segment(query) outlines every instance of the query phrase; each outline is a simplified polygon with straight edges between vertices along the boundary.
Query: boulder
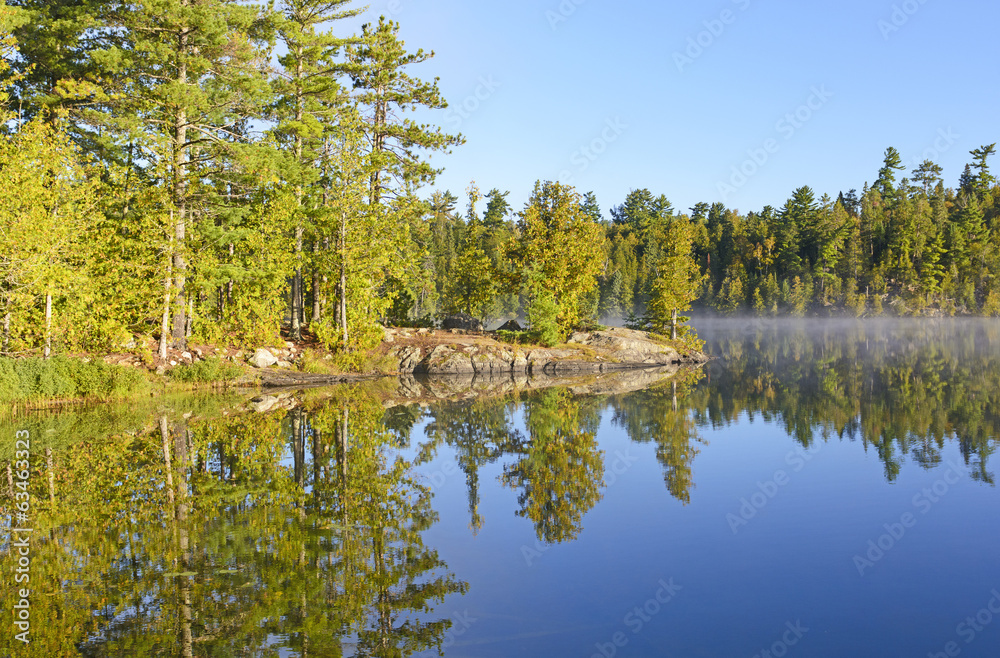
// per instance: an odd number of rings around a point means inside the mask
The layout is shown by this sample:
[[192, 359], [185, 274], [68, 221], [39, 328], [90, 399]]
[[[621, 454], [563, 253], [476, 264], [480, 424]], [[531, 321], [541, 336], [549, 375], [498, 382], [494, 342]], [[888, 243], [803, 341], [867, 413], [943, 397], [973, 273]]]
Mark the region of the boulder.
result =
[[461, 313], [444, 318], [442, 326], [445, 330], [454, 329], [460, 329], [470, 331], [483, 331], [483, 325], [479, 320], [465, 313]]
[[251, 365], [257, 368], [266, 368], [277, 364], [279, 360], [268, 349], [260, 348], [255, 351], [254, 355], [250, 360]]

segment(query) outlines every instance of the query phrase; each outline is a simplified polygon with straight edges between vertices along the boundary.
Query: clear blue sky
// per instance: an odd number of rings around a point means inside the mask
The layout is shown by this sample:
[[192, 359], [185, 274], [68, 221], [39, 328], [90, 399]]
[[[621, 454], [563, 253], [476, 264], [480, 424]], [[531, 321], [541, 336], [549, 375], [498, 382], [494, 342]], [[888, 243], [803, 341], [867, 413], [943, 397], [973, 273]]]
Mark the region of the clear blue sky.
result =
[[[875, 179], [887, 146], [898, 148], [909, 171], [927, 155], [944, 167], [945, 184], [954, 188], [972, 149], [1000, 140], [1000, 87], [996, 83], [1000, 5], [982, 0], [842, 0], [838, 2], [715, 0], [711, 2], [575, 0], [373, 0], [365, 17], [372, 21], [382, 14], [399, 22], [408, 49], [435, 50], [436, 58], [409, 71], [422, 78], [437, 77], [452, 110], [433, 113], [433, 119], [446, 128], [463, 132], [468, 142], [449, 155], [435, 155], [431, 162], [446, 169], [431, 189], [449, 189], [461, 198], [473, 178], [484, 192], [494, 187], [511, 191], [510, 199], [520, 211], [536, 179], [569, 179], [581, 192], [594, 191], [605, 215], [633, 189], [647, 187], [685, 211], [696, 202], [722, 202], [743, 212], [781, 206], [795, 188], [808, 184], [820, 195], [858, 188]], [[734, 178], [733, 167], [743, 167], [746, 179]]]

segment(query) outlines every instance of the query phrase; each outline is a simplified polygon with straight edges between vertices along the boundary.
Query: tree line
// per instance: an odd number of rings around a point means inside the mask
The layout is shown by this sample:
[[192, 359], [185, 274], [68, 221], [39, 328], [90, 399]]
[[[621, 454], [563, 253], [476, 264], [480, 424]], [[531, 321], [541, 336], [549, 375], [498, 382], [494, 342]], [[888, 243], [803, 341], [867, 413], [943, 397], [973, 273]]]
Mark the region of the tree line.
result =
[[[692, 305], [702, 313], [772, 316], [786, 315], [909, 316], [1000, 315], [1000, 255], [993, 239], [1000, 228], [1000, 190], [987, 162], [997, 149], [992, 143], [974, 150], [956, 189], [944, 186], [941, 166], [926, 160], [904, 178], [901, 153], [890, 146], [873, 184], [839, 193], [835, 199], [802, 185], [779, 209], [772, 206], [744, 214], [721, 203], [698, 203], [686, 213], [678, 213], [666, 196], [646, 189], [633, 190], [605, 219], [592, 192], [579, 198], [579, 212], [595, 225], [585, 239], [595, 241], [588, 257], [598, 258], [579, 305], [583, 317], [631, 319], [637, 326], [662, 329], [674, 313]], [[513, 216], [504, 192], [494, 189], [486, 197], [488, 204], [481, 218], [474, 210], [479, 191], [472, 186], [466, 216], [455, 211], [456, 196], [438, 193], [432, 199], [432, 222], [426, 236], [417, 236], [436, 257], [430, 271], [444, 273], [435, 288], [410, 295], [409, 317], [461, 310], [489, 318], [518, 313], [525, 297], [489, 288], [498, 278], [475, 274], [467, 258], [472, 249], [478, 259], [484, 252], [496, 268], [504, 269], [504, 246], [524, 239], [526, 220], [536, 203], [537, 189], [525, 212]], [[541, 247], [551, 253], [567, 247], [549, 239]]]
[[407, 49], [397, 23], [381, 18], [352, 35], [338, 27], [361, 12], [350, 0], [281, 0], [273, 8], [231, 0], [62, 0], [9, 0], [0, 14], [3, 135], [0, 150], [0, 351], [7, 355], [131, 349], [158, 336], [161, 357], [193, 341], [256, 345], [309, 334], [330, 349], [348, 351], [370, 348], [382, 338], [380, 324], [429, 324], [461, 311], [485, 320], [524, 315], [542, 342], [559, 342], [573, 329], [605, 317], [630, 318], [632, 326], [668, 333], [691, 304], [720, 312], [803, 315], [816, 312], [1000, 314], [999, 259], [992, 244], [998, 189], [987, 165], [995, 145], [977, 149], [956, 190], [944, 187], [940, 166], [928, 161], [897, 183], [902, 157], [890, 147], [875, 184], [831, 198], [801, 186], [781, 208], [741, 214], [716, 202], [676, 213], [667, 197], [636, 189], [605, 218], [594, 195], [556, 182], [538, 181], [523, 210], [512, 209], [506, 191], [469, 186], [465, 210], [449, 191], [430, 193], [437, 173], [427, 155], [463, 144], [464, 137], [410, 118], [411, 111], [447, 108], [436, 82], [417, 78], [412, 70], [434, 53]]

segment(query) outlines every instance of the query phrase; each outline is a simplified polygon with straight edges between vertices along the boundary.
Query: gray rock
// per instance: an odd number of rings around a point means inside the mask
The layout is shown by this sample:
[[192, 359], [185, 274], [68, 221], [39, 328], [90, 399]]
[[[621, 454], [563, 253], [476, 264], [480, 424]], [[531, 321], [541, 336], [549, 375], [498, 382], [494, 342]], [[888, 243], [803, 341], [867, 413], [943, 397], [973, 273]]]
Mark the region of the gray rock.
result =
[[251, 402], [254, 404], [254, 410], [258, 413], [265, 413], [273, 409], [281, 401], [276, 397], [266, 395], [255, 399]]
[[260, 348], [255, 351], [253, 356], [250, 360], [251, 365], [257, 368], [266, 368], [278, 364], [278, 358], [273, 355], [268, 349]]
[[483, 325], [479, 320], [465, 313], [461, 313], [444, 318], [442, 325], [445, 330], [454, 329], [460, 329], [468, 331], [483, 331]]
[[288, 361], [284, 360], [279, 360], [276, 364], [278, 368], [285, 369], [293, 369], [293, 364]]

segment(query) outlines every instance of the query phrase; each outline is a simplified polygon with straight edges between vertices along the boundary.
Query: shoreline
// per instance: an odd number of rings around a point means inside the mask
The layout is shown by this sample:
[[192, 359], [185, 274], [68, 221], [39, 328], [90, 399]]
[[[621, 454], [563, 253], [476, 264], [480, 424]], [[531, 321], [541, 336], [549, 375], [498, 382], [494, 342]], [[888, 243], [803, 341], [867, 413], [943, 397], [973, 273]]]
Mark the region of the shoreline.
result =
[[303, 387], [307, 388], [370, 381], [388, 377], [473, 375], [494, 377], [547, 376], [568, 377], [688, 365], [699, 366], [711, 360], [704, 352], [687, 349], [683, 344], [643, 332], [617, 328], [574, 334], [567, 343], [550, 348], [499, 341], [496, 332], [386, 328], [384, 341], [364, 356], [373, 367], [368, 372], [341, 372], [332, 365], [334, 355], [303, 342], [246, 350], [198, 345], [185, 352], [171, 351], [166, 360], [133, 354], [79, 355], [57, 357], [64, 363], [96, 368], [110, 378], [127, 373], [134, 388], [121, 394], [12, 399], [8, 403], [13, 415], [23, 412], [164, 396], [180, 392], [245, 388], [251, 390]]

